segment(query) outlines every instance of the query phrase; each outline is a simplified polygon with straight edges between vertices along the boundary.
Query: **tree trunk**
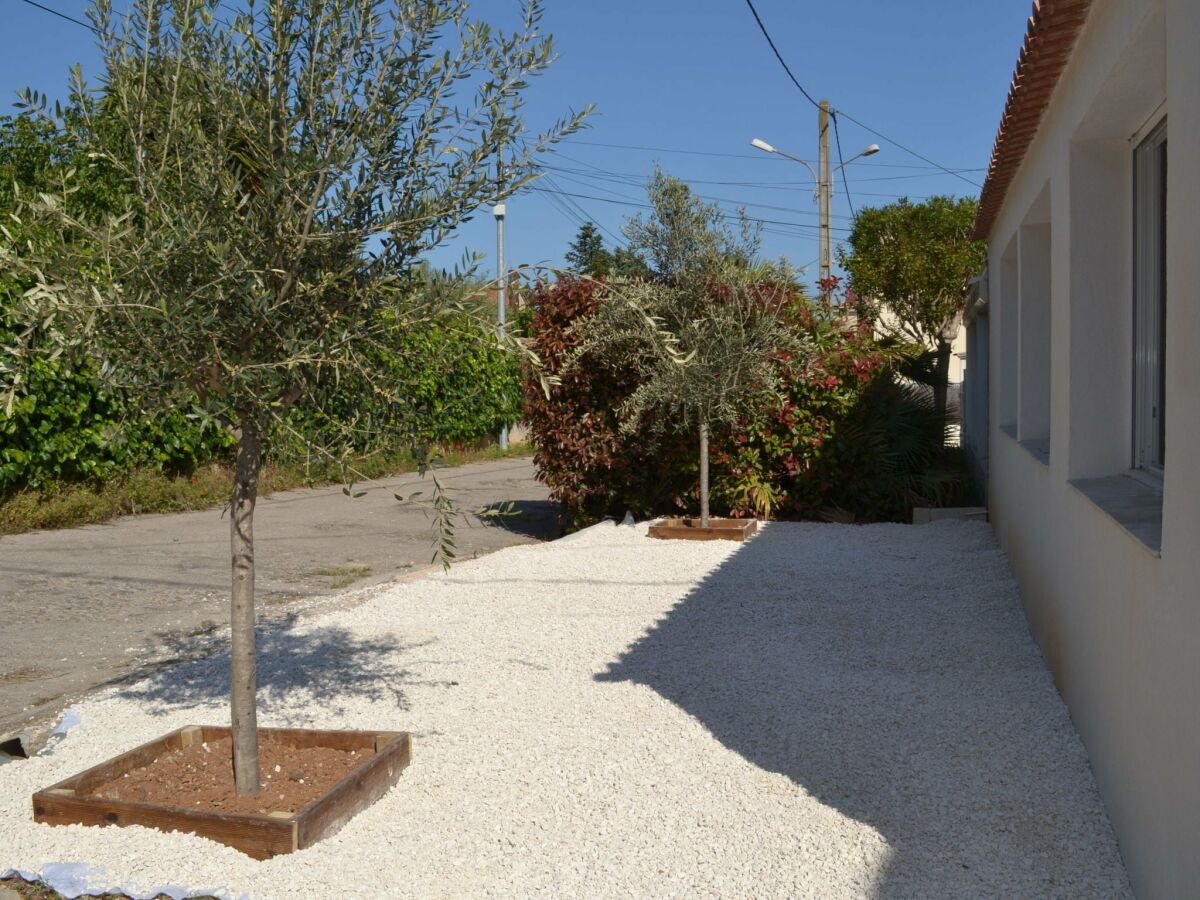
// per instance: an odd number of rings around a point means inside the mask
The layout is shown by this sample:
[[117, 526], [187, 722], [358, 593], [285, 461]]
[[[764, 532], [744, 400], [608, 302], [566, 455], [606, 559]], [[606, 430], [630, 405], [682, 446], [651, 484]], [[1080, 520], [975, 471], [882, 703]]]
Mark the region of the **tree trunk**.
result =
[[709, 524], [710, 509], [709, 502], [709, 488], [708, 425], [706, 420], [700, 423], [699, 432], [700, 454], [700, 483], [701, 527], [707, 528]]
[[936, 354], [936, 365], [933, 389], [935, 411], [942, 426], [942, 442], [945, 438], [945, 427], [947, 410], [948, 376], [951, 351], [951, 344], [945, 340], [939, 339], [937, 343]]
[[237, 447], [236, 471], [230, 507], [232, 571], [231, 610], [231, 715], [235, 787], [237, 795], [255, 795], [260, 787], [259, 752], [256, 711], [256, 635], [255, 631], [253, 521], [260, 467], [260, 436], [255, 424], [243, 421]]

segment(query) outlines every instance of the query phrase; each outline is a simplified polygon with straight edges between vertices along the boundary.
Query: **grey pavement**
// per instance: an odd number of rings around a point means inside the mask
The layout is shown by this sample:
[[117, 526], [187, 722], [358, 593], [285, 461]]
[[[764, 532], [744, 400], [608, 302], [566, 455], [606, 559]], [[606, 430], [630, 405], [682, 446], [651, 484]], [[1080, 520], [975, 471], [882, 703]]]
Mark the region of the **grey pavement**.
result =
[[[78, 694], [190, 653], [217, 640], [228, 620], [229, 524], [221, 510], [127, 517], [101, 525], [0, 537], [0, 737], [49, 718]], [[433, 524], [422, 509], [398, 503], [393, 494], [429, 488], [429, 482], [411, 474], [356, 485], [367, 494], [354, 500], [345, 496], [340, 486], [284, 492], [259, 500], [255, 521], [259, 622], [271, 623], [350, 588], [406, 577], [431, 563]], [[486, 524], [456, 527], [460, 559], [521, 543], [554, 538], [558, 532], [558, 509], [535, 478], [529, 458], [509, 458], [442, 470], [439, 475], [460, 507], [475, 508], [512, 501], [517, 514]]]

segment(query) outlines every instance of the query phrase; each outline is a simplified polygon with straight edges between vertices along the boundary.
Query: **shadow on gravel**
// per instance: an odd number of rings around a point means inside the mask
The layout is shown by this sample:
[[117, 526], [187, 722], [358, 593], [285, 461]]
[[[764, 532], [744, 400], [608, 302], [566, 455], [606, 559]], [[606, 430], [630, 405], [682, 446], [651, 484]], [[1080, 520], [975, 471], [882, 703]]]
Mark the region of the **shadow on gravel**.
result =
[[[400, 710], [409, 708], [403, 687], [413, 681], [412, 673], [399, 662], [404, 652], [421, 645], [406, 645], [392, 638], [362, 639], [337, 626], [298, 631], [295, 616], [258, 629], [258, 700], [260, 713], [284, 712], [293, 724], [300, 725], [306, 717], [297, 707], [306, 705], [324, 712], [343, 710], [346, 704], [362, 700], [393, 702]], [[227, 700], [229, 693], [229, 652], [224, 640], [170, 637], [171, 654], [148, 671], [144, 667], [118, 681], [126, 685], [118, 692], [121, 697], [138, 701], [160, 715], [177, 708]]]
[[560, 507], [557, 502], [548, 500], [518, 500], [493, 504], [486, 508], [490, 511], [510, 510], [510, 514], [497, 516], [486, 520], [486, 524], [501, 528], [510, 532], [542, 540], [553, 540], [561, 535]]
[[[701, 583], [597, 679], [646, 685], [700, 721], [720, 742], [760, 768], [785, 775], [819, 801], [880, 832], [892, 850], [885, 871], [878, 874], [873, 894], [884, 897], [1012, 896], [1040, 880], [1039, 896], [1122, 896], [1119, 862], [1084, 858], [1095, 835], [1107, 831], [1099, 804], [1089, 799], [1087, 762], [1032, 643], [1003, 558], [984, 528], [955, 541], [956, 551], [922, 544], [919, 530], [908, 534], [850, 526], [768, 526]], [[1095, 894], [1097, 882], [1113, 891]]]

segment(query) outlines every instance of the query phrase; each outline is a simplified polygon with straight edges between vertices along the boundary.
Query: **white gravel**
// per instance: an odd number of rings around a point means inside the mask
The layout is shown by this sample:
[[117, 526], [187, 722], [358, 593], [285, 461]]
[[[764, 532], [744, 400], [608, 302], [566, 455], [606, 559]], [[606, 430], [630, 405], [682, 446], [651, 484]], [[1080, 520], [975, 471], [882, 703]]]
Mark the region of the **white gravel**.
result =
[[0, 767], [0, 868], [42, 873], [46, 864], [85, 863], [92, 889], [122, 885], [136, 893], [167, 884], [252, 898], [516, 896], [593, 897], [1127, 897], [1131, 891], [1083, 749], [1029, 634], [1005, 557], [984, 524], [950, 522], [918, 527], [773, 524], [746, 545], [649, 541], [644, 527], [599, 526], [568, 542], [508, 549], [421, 580], [389, 587], [369, 602], [275, 632], [262, 641], [261, 724], [406, 729], [414, 733], [414, 761], [395, 790], [332, 838], [308, 850], [262, 863], [204, 839], [137, 828], [47, 827], [32, 824], [29, 796], [33, 791], [181, 724], [225, 721], [223, 658], [194, 663], [81, 703], [82, 723], [50, 755]]

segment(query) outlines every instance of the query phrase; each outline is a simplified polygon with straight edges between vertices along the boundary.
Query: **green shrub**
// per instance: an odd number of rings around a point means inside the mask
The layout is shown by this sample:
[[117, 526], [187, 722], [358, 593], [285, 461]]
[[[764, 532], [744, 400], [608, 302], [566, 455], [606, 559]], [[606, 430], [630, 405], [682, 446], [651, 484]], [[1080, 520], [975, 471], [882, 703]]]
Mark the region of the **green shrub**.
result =
[[775, 514], [798, 518], [833, 518], [857, 521], [908, 521], [913, 505], [953, 505], [968, 494], [968, 480], [958, 449], [943, 447], [946, 422], [936, 410], [930, 387], [907, 380], [901, 373], [918, 349], [876, 339], [867, 320], [849, 328], [815, 315], [806, 324], [821, 351], [803, 372], [791, 373], [782, 402], [761, 421], [745, 424], [731, 435], [727, 453], [722, 458], [718, 490], [735, 516], [765, 512], [754, 501], [755, 488], [769, 496]]
[[538, 353], [547, 374], [560, 379], [547, 399], [538, 378], [525, 380], [525, 409], [540, 479], [550, 487], [552, 497], [561, 502], [566, 520], [580, 526], [610, 515], [621, 516], [629, 508], [639, 515], [682, 509], [696, 480], [697, 456], [690, 442], [676, 434], [650, 434], [648, 429], [636, 434], [622, 434], [617, 410], [638, 385], [630, 373], [613, 372], [586, 359], [567, 367], [578, 340], [571, 330], [573, 324], [595, 313], [604, 289], [603, 282], [565, 277], [550, 285], [540, 285], [535, 293], [529, 328], [530, 345]]
[[[797, 293], [792, 326], [803, 330], [818, 352], [798, 369], [782, 357], [785, 388], [778, 401], [756, 419], [712, 433], [712, 509], [718, 514], [775, 516], [789, 518], [837, 518], [859, 521], [908, 520], [913, 505], [946, 505], [964, 498], [968, 482], [957, 449], [940, 447], [945, 424], [933, 409], [931, 393], [899, 377], [912, 349], [876, 340], [866, 319], [855, 326], [829, 319]], [[573, 524], [582, 525], [632, 509], [638, 516], [677, 513], [694, 505], [697, 476], [694, 447], [686, 440], [657, 428], [622, 435], [617, 411], [638, 385], [635, 378], [585, 364], [562, 369], [578, 342], [572, 326], [596, 311], [604, 282], [566, 278], [538, 290], [529, 337], [550, 373], [562, 378], [547, 401], [535, 379], [526, 383], [526, 410], [540, 476]]]
[[384, 405], [378, 398], [380, 393], [350, 380], [327, 386], [320, 412], [290, 412], [287, 422], [296, 432], [278, 431], [269, 439], [270, 452], [277, 457], [304, 454], [309, 443], [319, 446], [346, 445], [346, 433], [353, 435], [349, 445], [354, 453], [366, 453], [386, 449], [385, 424], [389, 434], [405, 433], [413, 444], [469, 445], [498, 432], [502, 424], [517, 422], [522, 416], [522, 378], [517, 359], [482, 332], [477, 322], [464, 314], [455, 314], [415, 329], [397, 327], [391, 352], [378, 354], [379, 358], [373, 369], [391, 380], [392, 393], [404, 398], [403, 403]]
[[[52, 482], [104, 482], [136, 467], [171, 474], [187, 473], [208, 462], [229, 460], [233, 437], [213, 422], [203, 423], [182, 409], [165, 409], [149, 415], [132, 412], [120, 394], [105, 390], [86, 365], [38, 360], [10, 415], [0, 410], [0, 497], [19, 488], [40, 488]], [[267, 439], [268, 453], [279, 459], [305, 455], [304, 439], [320, 445], [339, 443], [348, 430], [356, 435], [351, 448], [360, 454], [387, 449], [379, 436], [382, 423], [401, 424], [414, 443], [469, 445], [499, 431], [501, 424], [515, 422], [522, 417], [522, 383], [519, 365], [512, 355], [480, 333], [465, 315], [398, 334], [395, 354], [380, 367], [393, 379], [405, 401], [404, 407], [385, 408], [377, 402], [378, 393], [348, 381], [328, 387], [322, 411], [302, 416], [293, 411], [287, 423], [305, 439], [279, 428]], [[6, 337], [0, 329], [0, 347]]]
[[34, 364], [28, 384], [8, 416], [0, 409], [0, 496], [20, 487], [39, 488], [53, 481], [103, 481], [124, 470], [143, 468], [170, 474], [188, 472], [203, 462], [224, 458], [232, 438], [213, 424], [203, 424], [174, 409], [161, 411], [151, 416], [137, 416], [127, 409], [122, 397], [104, 390], [85, 365], [39, 360]]

